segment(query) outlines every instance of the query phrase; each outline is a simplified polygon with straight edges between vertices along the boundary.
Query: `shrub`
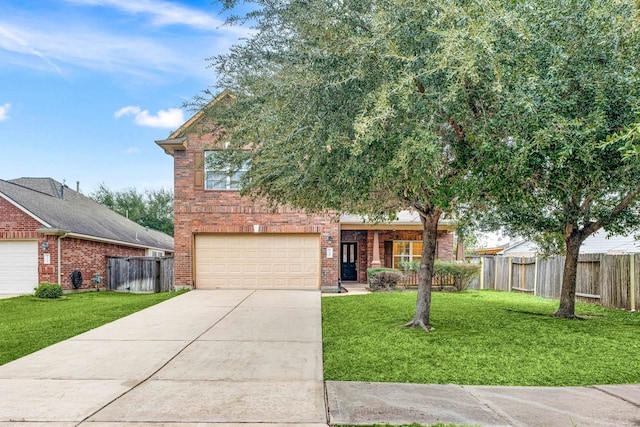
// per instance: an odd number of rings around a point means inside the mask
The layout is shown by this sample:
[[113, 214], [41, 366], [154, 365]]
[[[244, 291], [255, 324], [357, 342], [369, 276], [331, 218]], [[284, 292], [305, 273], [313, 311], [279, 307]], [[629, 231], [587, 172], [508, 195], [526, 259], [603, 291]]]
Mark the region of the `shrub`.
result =
[[395, 269], [387, 268], [369, 268], [367, 271], [369, 289], [373, 291], [389, 290], [394, 289], [397, 284], [402, 278], [403, 276], [401, 272]]
[[39, 298], [52, 298], [50, 299], [58, 298], [63, 296], [63, 292], [61, 287], [59, 284], [49, 283], [42, 283], [37, 287], [35, 292], [35, 296]]
[[453, 278], [453, 284], [457, 291], [465, 290], [474, 279], [478, 276], [481, 269], [480, 265], [462, 261], [446, 261], [436, 260], [434, 266], [434, 278], [436, 277], [449, 276]]

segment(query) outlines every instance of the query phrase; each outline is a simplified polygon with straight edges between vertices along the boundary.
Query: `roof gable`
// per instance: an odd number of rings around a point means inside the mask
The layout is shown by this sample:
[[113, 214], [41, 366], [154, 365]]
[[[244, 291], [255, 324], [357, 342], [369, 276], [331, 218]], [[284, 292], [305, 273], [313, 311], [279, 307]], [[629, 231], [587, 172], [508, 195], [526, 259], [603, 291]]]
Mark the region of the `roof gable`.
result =
[[190, 130], [194, 125], [198, 124], [205, 114], [206, 110], [212, 106], [225, 99], [233, 99], [234, 95], [227, 89], [225, 89], [217, 96], [212, 100], [204, 107], [202, 108], [175, 131], [166, 139], [169, 140], [184, 137]]

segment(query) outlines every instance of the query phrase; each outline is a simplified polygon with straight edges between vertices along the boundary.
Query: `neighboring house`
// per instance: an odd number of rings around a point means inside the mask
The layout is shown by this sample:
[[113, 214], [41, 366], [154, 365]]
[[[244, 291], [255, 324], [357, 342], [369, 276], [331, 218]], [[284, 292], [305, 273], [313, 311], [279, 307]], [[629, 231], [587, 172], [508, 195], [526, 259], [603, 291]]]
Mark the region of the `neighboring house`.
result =
[[96, 284], [91, 280], [97, 277], [106, 278], [107, 256], [153, 256], [173, 253], [173, 238], [163, 233], [149, 229], [133, 222], [75, 191], [50, 178], [21, 178], [12, 180], [0, 180], [0, 293], [30, 294], [38, 284], [44, 282], [60, 283], [65, 290], [73, 289], [71, 274], [76, 270], [80, 271], [83, 279], [82, 288], [93, 288]]
[[[176, 287], [215, 288], [275, 288], [318, 289], [322, 286], [337, 286], [338, 281], [366, 282], [366, 268], [373, 266], [397, 266], [400, 260], [418, 259], [422, 244], [422, 227], [417, 214], [401, 211], [397, 221], [387, 224], [370, 224], [355, 216], [312, 215], [284, 206], [271, 209], [264, 204], [240, 196], [236, 176], [226, 176], [221, 171], [209, 170], [205, 159], [226, 147], [225, 141], [218, 139], [202, 109], [165, 140], [156, 141], [174, 160], [175, 259], [174, 274]], [[453, 259], [453, 237], [451, 225], [444, 220], [438, 238], [438, 258]], [[218, 102], [228, 96], [228, 92], [224, 92], [212, 102]]]
[[[607, 237], [607, 233], [603, 230], [599, 230], [584, 241], [580, 249], [580, 254], [589, 254], [598, 253], [610, 255], [617, 255], [633, 253], [640, 253], [640, 241], [636, 240], [633, 235], [627, 236], [615, 236]], [[534, 242], [526, 240], [520, 240], [509, 245], [502, 251], [498, 254], [504, 256], [525, 257], [535, 256], [539, 251], [538, 245]]]

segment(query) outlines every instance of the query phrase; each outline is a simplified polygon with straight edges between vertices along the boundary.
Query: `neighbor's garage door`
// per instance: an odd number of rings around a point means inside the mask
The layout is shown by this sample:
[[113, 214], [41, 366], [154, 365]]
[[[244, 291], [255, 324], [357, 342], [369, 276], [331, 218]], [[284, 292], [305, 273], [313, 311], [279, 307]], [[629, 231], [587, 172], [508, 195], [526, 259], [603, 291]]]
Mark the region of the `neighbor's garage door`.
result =
[[38, 283], [38, 245], [37, 241], [0, 241], [0, 293], [5, 294], [18, 294], [33, 293], [34, 289]]
[[320, 277], [320, 245], [319, 234], [208, 234], [195, 236], [195, 287], [201, 289], [226, 288], [277, 289], [319, 289]]

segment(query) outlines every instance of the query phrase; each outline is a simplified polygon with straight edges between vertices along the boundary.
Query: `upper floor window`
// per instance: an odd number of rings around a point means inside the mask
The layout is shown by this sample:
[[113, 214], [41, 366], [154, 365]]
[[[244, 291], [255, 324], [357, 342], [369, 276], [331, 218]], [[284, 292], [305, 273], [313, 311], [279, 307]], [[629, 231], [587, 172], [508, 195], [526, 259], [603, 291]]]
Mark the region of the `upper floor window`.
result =
[[247, 170], [248, 168], [248, 162], [244, 162], [239, 170], [230, 166], [226, 167], [219, 167], [220, 162], [215, 158], [219, 155], [220, 151], [205, 151], [205, 156], [204, 169], [205, 173], [204, 180], [204, 188], [207, 190], [240, 190], [240, 179]]

